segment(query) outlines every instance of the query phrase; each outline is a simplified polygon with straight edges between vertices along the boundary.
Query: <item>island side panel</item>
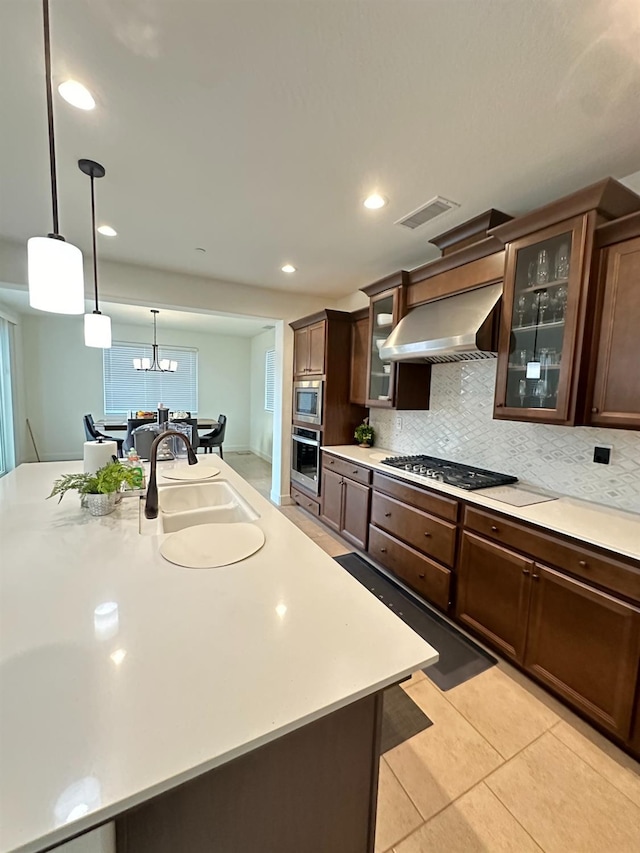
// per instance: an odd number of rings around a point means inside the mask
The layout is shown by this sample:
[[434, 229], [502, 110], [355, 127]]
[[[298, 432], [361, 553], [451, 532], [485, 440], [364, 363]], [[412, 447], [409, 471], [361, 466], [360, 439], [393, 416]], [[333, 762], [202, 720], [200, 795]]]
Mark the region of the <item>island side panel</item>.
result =
[[333, 850], [342, 853], [373, 853], [374, 843], [382, 706], [382, 694], [378, 693], [349, 705], [178, 787], [120, 816], [116, 821], [117, 853], [176, 853], [179, 849], [195, 853], [302, 853], [326, 853]]

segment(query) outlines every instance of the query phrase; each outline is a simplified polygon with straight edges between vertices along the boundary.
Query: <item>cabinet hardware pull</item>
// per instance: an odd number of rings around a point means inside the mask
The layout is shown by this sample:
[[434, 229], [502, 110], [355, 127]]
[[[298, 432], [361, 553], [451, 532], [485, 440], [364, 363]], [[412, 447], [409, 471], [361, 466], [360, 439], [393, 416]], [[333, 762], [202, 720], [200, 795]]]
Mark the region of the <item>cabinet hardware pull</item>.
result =
[[419, 573], [418, 577], [421, 579], [424, 579], [425, 577], [425, 573]]
[[533, 573], [532, 575], [532, 579], [537, 580], [538, 580], [540, 576], [537, 574]]
[[504, 406], [503, 405], [502, 403], [497, 403], [496, 406], [496, 408], [500, 408]]
[[384, 517], [388, 517], [387, 518], [391, 516], [391, 512], [385, 512], [384, 515]]
[[578, 564], [582, 567], [585, 568], [588, 566], [587, 562], [583, 560], [580, 560]]
[[491, 530], [494, 532], [498, 532], [498, 527], [494, 525], [491, 525]]
[[335, 460], [331, 459], [329, 460], [329, 464], [333, 465], [334, 463], [335, 465]]
[[386, 553], [387, 549], [383, 547], [379, 549], [381, 553]]
[[522, 574], [524, 575], [528, 575], [530, 574], [530, 570], [526, 568], [523, 568], [522, 570]]
[[591, 410], [592, 414], [593, 412], [594, 414], [599, 412], [599, 408], [597, 407], [593, 407]]
[[424, 536], [427, 538], [429, 538], [431, 537], [431, 533], [429, 532], [424, 532]]
[[354, 469], [352, 472], [352, 474], [358, 474], [359, 470], [358, 469]]

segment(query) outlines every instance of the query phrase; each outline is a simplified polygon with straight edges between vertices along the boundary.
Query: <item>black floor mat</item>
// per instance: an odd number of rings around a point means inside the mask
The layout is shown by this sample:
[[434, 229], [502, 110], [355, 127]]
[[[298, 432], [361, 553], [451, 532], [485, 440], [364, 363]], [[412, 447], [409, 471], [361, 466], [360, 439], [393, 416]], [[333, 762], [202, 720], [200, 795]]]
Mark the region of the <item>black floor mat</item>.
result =
[[439, 652], [440, 660], [423, 671], [443, 691], [449, 690], [495, 665], [497, 660], [457, 630], [431, 609], [421, 604], [357, 554], [350, 553], [334, 559], [373, 594], [380, 599], [408, 625]]
[[383, 692], [383, 714], [381, 740], [381, 752], [384, 753], [434, 724], [420, 708], [405, 692], [400, 686], [395, 685]]

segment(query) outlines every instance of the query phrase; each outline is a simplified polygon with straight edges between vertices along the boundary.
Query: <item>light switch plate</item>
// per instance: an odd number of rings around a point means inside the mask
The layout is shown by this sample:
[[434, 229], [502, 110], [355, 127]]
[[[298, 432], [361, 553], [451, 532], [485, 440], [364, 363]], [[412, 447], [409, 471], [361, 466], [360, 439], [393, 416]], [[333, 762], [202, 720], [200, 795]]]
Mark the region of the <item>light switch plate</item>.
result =
[[612, 449], [612, 445], [599, 445], [594, 448], [593, 462], [595, 463], [608, 465], [610, 462]]

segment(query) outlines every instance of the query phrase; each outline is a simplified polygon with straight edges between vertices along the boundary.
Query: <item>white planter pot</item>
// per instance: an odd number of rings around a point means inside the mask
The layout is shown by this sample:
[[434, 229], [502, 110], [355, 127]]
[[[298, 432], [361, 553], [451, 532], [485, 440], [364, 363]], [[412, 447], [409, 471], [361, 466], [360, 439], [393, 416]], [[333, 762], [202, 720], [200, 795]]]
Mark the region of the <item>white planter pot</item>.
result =
[[84, 496], [86, 505], [91, 515], [98, 516], [103, 516], [111, 513], [115, 509], [116, 501], [116, 493], [110, 493], [108, 494], [88, 494]]

